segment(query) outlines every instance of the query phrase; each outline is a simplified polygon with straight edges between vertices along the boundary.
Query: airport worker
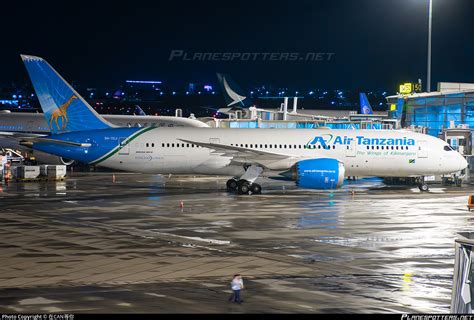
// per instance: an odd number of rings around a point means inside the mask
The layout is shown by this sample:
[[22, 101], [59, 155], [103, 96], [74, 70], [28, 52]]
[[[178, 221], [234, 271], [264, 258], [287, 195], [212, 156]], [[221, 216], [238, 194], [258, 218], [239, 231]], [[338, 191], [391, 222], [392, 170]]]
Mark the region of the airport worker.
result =
[[240, 291], [244, 288], [243, 281], [243, 280], [240, 274], [235, 274], [230, 284], [231, 284], [231, 288], [233, 292], [229, 299], [229, 301], [232, 301], [240, 304], [241, 303], [243, 302], [240, 297]]

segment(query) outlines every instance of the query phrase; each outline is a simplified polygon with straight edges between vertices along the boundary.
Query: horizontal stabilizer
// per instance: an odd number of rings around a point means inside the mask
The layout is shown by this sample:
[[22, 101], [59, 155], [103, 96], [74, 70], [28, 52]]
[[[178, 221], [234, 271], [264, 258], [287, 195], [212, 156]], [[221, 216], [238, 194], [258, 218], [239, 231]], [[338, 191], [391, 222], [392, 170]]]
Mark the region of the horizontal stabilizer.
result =
[[49, 138], [34, 138], [32, 141], [32, 142], [37, 143], [51, 143], [55, 144], [71, 146], [82, 147], [86, 148], [91, 147], [91, 144], [89, 143], [81, 143], [68, 141], [62, 140], [53, 139]]

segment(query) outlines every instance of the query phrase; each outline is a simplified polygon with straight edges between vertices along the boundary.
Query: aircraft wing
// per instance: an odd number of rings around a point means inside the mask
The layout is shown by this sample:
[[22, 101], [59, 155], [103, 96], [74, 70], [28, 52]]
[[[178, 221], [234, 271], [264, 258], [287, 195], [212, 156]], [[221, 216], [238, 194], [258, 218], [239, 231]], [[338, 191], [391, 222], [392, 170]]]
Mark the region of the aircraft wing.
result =
[[201, 142], [183, 139], [178, 139], [181, 141], [192, 144], [207, 148], [214, 150], [213, 154], [216, 154], [227, 157], [231, 157], [234, 162], [247, 163], [257, 163], [261, 164], [265, 166], [269, 163], [278, 161], [283, 160], [298, 159], [292, 155], [285, 154], [265, 151], [253, 149], [242, 147], [232, 146], [216, 143], [211, 143]]

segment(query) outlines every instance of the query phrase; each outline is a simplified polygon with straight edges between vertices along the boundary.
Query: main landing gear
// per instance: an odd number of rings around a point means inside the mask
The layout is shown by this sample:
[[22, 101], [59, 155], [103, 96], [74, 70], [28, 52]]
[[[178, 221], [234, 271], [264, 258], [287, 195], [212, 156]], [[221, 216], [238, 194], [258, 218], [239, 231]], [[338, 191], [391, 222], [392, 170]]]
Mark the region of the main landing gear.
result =
[[257, 194], [261, 194], [262, 189], [261, 185], [255, 183], [255, 179], [256, 180], [263, 170], [262, 168], [254, 165], [249, 166], [244, 166], [245, 172], [240, 178], [236, 177], [228, 180], [226, 184], [228, 191], [232, 192], [236, 192], [241, 195], [248, 194], [246, 195]]

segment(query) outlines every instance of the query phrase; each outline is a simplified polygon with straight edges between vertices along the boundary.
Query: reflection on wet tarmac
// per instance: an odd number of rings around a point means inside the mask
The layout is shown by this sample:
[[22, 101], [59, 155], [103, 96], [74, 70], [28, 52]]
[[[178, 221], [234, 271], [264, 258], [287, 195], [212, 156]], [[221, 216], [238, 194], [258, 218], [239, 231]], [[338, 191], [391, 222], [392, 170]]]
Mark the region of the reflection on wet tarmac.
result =
[[[224, 192], [225, 179], [213, 177], [167, 177], [127, 174], [117, 174], [115, 182], [107, 175], [72, 177], [57, 183], [11, 183], [3, 186], [0, 196], [3, 212], [0, 222], [0, 247], [11, 248], [2, 252], [0, 258], [30, 266], [14, 270], [8, 266], [2, 267], [4, 276], [0, 276], [0, 293], [7, 294], [9, 288], [26, 288], [37, 282], [52, 287], [59, 283], [63, 285], [108, 285], [114, 290], [114, 286], [166, 281], [181, 286], [182, 281], [200, 281], [210, 286], [225, 282], [226, 276], [241, 270], [259, 291], [269, 299], [247, 307], [247, 311], [374, 312], [449, 312], [454, 256], [454, 239], [459, 231], [472, 231], [473, 219], [465, 206], [471, 187], [434, 187], [430, 193], [420, 193], [410, 187], [387, 187], [378, 178], [346, 183], [342, 189], [333, 192], [297, 189], [291, 182], [263, 180], [264, 193], [260, 196], [240, 196]], [[120, 269], [114, 277], [107, 276], [117, 271], [104, 267], [93, 272], [68, 262], [79, 259], [85, 265], [93, 258]], [[43, 266], [52, 248], [68, 272], [48, 273]], [[23, 229], [28, 229], [33, 238], [23, 238], [12, 247], [15, 233]], [[217, 306], [203, 306], [202, 312], [223, 311]], [[134, 258], [145, 264], [144, 269], [130, 266]], [[231, 257], [242, 260], [241, 264], [226, 263]], [[294, 304], [280, 304], [276, 297], [290, 301]], [[39, 255], [35, 258], [24, 258], [33, 251]], [[200, 303], [206, 296], [198, 296], [191, 299]], [[33, 236], [42, 233], [41, 242]], [[176, 257], [189, 258], [173, 262]], [[201, 265], [193, 263], [203, 258]]]

